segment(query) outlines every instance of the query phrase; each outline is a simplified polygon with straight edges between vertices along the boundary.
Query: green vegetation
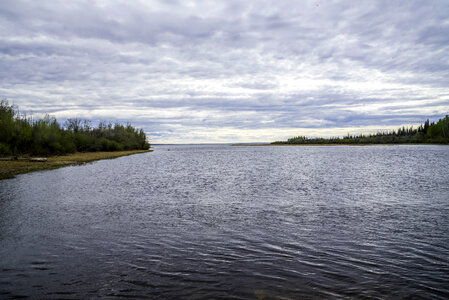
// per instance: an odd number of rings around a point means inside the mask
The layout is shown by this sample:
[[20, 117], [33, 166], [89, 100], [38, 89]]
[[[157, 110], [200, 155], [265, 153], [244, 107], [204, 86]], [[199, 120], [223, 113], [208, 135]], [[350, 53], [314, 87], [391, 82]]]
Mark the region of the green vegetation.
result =
[[59, 155], [77, 152], [116, 151], [129, 150], [147, 150], [150, 146], [142, 129], [138, 130], [129, 124], [125, 126], [118, 123], [114, 124], [108, 123], [100, 123], [97, 128], [92, 127], [91, 123], [86, 120], [74, 119], [68, 119], [62, 127], [54, 117], [46, 116], [42, 119], [34, 120], [25, 116], [21, 116], [16, 108], [11, 105], [5, 100], [0, 100], [0, 156], [16, 155], [39, 155], [44, 156]]
[[375, 134], [365, 135], [348, 135], [344, 137], [322, 138], [309, 138], [304, 136], [300, 136], [291, 138], [286, 141], [278, 141], [271, 143], [275, 145], [292, 144], [373, 144], [399, 144], [414, 143], [449, 144], [449, 117], [448, 114], [445, 118], [441, 119], [436, 123], [427, 121], [422, 125], [417, 128], [410, 127], [408, 128], [404, 127], [400, 128], [396, 131], [383, 132], [379, 132]]

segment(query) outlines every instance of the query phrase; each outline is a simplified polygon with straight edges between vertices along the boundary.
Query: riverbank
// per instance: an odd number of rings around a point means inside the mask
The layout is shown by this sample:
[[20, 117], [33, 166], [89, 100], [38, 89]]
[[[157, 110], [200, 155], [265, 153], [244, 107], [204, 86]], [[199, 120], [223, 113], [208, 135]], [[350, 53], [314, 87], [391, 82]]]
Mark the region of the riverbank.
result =
[[248, 143], [246, 144], [233, 144], [230, 146], [385, 146], [406, 145], [445, 145], [447, 146], [449, 144], [427, 143], [387, 143], [383, 144], [367, 143], [351, 143], [333, 144], [331, 143], [323, 144], [316, 143], [304, 144], [259, 144], [255, 143], [255, 144]]
[[256, 143], [252, 144], [250, 143], [246, 143], [248, 144], [233, 144], [230, 146], [359, 146], [378, 145], [400, 145], [398, 144], [359, 144], [361, 143], [355, 144], [329, 144], [320, 144], [316, 143], [306, 144], [269, 144], [271, 143], [265, 144], [260, 144]]
[[52, 169], [73, 165], [77, 165], [103, 159], [109, 159], [136, 154], [150, 152], [153, 150], [130, 150], [129, 151], [97, 152], [76, 153], [65, 155], [48, 157], [46, 161], [28, 161], [22, 160], [0, 161], [0, 179], [12, 178], [16, 175], [31, 172]]

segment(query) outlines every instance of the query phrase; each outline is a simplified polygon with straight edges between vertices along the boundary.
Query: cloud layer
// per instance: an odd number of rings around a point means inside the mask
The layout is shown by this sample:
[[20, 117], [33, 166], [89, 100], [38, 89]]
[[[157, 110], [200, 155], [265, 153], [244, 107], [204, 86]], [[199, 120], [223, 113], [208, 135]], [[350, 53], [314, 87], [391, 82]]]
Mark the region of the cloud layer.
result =
[[216, 1], [13, 1], [0, 2], [0, 96], [18, 105], [22, 111], [35, 114], [49, 113], [60, 119], [71, 117], [128, 122], [145, 129], [153, 143], [240, 142], [278, 140], [297, 135], [333, 136], [354, 132], [368, 132], [421, 122], [427, 118], [436, 119], [449, 113], [449, 1]]

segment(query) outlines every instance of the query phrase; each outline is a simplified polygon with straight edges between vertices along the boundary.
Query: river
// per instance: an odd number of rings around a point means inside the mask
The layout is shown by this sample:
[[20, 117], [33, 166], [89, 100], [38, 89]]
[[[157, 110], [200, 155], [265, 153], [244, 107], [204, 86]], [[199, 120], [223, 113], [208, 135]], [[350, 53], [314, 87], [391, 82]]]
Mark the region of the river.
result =
[[449, 297], [449, 147], [432, 145], [288, 147], [284, 146], [257, 147], [220, 145], [157, 145], [153, 152], [47, 171], [31, 173], [0, 181], [0, 298], [40, 298], [77, 299], [93, 298], [198, 299], [303, 299], [326, 298], [404, 298], [408, 297], [444, 299]]

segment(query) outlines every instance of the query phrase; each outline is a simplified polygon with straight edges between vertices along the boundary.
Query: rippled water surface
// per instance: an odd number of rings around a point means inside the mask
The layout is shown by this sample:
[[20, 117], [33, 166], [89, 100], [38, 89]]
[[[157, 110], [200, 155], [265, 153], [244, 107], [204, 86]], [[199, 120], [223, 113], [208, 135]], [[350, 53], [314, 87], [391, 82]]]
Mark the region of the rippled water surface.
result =
[[0, 181], [0, 298], [20, 297], [77, 299], [82, 298], [226, 299], [256, 299], [363, 298], [449, 298], [449, 146], [407, 146], [250, 147], [177, 145], [173, 146], [156, 146], [154, 152], [59, 169], [22, 175], [14, 179]]

